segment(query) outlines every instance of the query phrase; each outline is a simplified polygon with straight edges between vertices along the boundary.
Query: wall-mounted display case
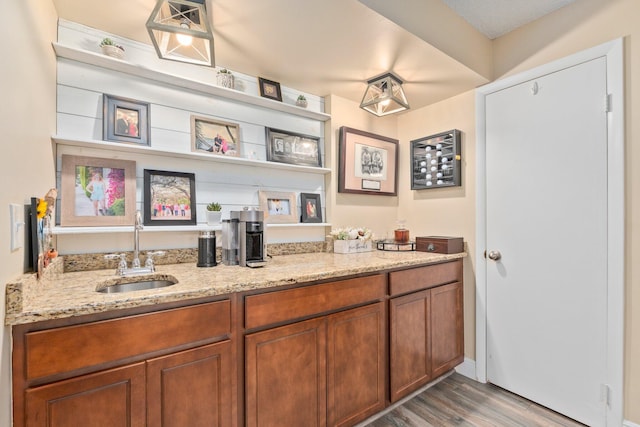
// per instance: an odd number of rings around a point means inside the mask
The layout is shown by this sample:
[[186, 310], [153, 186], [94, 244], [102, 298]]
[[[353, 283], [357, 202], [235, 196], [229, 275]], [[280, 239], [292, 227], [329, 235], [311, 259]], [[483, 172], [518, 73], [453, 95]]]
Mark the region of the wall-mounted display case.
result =
[[459, 186], [461, 185], [461, 176], [460, 131], [455, 129], [411, 141], [411, 189], [415, 190]]

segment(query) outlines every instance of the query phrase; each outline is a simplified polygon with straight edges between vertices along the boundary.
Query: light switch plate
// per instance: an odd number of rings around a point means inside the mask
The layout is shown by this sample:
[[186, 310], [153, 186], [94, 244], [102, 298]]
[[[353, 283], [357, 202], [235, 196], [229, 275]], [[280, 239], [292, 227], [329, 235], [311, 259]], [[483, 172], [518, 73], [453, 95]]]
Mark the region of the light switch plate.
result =
[[11, 233], [10, 231], [11, 239], [11, 251], [14, 251], [23, 247], [24, 245], [25, 226], [24, 217], [24, 206], [17, 204], [10, 204], [10, 219]]

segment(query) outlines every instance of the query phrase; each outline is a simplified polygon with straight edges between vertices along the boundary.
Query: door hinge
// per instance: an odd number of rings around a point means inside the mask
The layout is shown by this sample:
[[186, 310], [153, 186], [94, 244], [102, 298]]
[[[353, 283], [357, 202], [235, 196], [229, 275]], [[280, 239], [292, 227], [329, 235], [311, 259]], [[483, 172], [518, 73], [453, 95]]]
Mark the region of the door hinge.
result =
[[611, 112], [612, 108], [612, 95], [610, 94], [606, 94], [605, 99], [605, 112], [607, 113]]
[[607, 406], [605, 407], [610, 407], [611, 405], [611, 389], [609, 385], [607, 384], [602, 384], [601, 387], [601, 401]]

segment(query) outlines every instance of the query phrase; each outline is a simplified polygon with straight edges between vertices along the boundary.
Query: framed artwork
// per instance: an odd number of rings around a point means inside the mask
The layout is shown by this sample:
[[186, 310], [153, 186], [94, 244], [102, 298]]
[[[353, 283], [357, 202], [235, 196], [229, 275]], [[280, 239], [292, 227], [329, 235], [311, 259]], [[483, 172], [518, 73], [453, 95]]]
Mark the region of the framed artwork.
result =
[[62, 155], [61, 188], [60, 196], [61, 208], [61, 215], [60, 222], [61, 226], [111, 226], [134, 225], [136, 205], [136, 167], [134, 161], [86, 157], [82, 156]]
[[240, 157], [239, 124], [227, 122], [191, 115], [191, 148], [192, 152], [206, 153], [229, 156]]
[[103, 139], [108, 141], [125, 142], [148, 146], [150, 145], [150, 128], [149, 103], [141, 102], [136, 100], [105, 94], [103, 96]]
[[446, 187], [461, 186], [461, 172], [460, 133], [458, 129], [448, 131], [411, 141], [411, 189], [416, 190]]
[[195, 173], [187, 173], [144, 169], [144, 224], [164, 226], [171, 225], [196, 225]]
[[292, 192], [279, 192], [259, 191], [259, 205], [264, 214], [264, 219], [265, 223], [298, 223], [298, 212], [296, 202], [296, 195]]
[[310, 193], [300, 193], [301, 207], [301, 223], [322, 223], [322, 215], [321, 198], [320, 194]]
[[320, 138], [278, 130], [276, 129], [266, 128], [267, 150], [267, 161], [309, 166], [322, 167], [322, 162], [320, 148]]
[[281, 102], [282, 100], [281, 88], [279, 83], [274, 81], [269, 80], [259, 77], [259, 84], [260, 96], [276, 100]]
[[339, 174], [338, 191], [342, 193], [352, 193], [397, 196], [398, 144], [398, 140], [346, 127], [341, 127], [339, 137]]

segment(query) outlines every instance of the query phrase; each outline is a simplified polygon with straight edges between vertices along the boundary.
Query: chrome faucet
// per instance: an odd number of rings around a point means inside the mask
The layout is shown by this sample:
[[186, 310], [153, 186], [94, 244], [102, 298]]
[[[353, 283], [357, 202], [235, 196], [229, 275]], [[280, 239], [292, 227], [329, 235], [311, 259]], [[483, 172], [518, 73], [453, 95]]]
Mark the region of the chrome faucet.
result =
[[134, 227], [134, 239], [133, 260], [130, 268], [127, 267], [126, 254], [111, 254], [105, 255], [105, 259], [120, 259], [115, 273], [120, 276], [127, 276], [139, 274], [151, 273], [155, 272], [155, 265], [153, 260], [153, 256], [161, 256], [166, 253], [163, 251], [147, 252], [147, 258], [144, 267], [142, 267], [139, 258], [140, 252], [139, 241], [140, 231], [144, 228], [142, 222], [140, 210], [136, 211]]

